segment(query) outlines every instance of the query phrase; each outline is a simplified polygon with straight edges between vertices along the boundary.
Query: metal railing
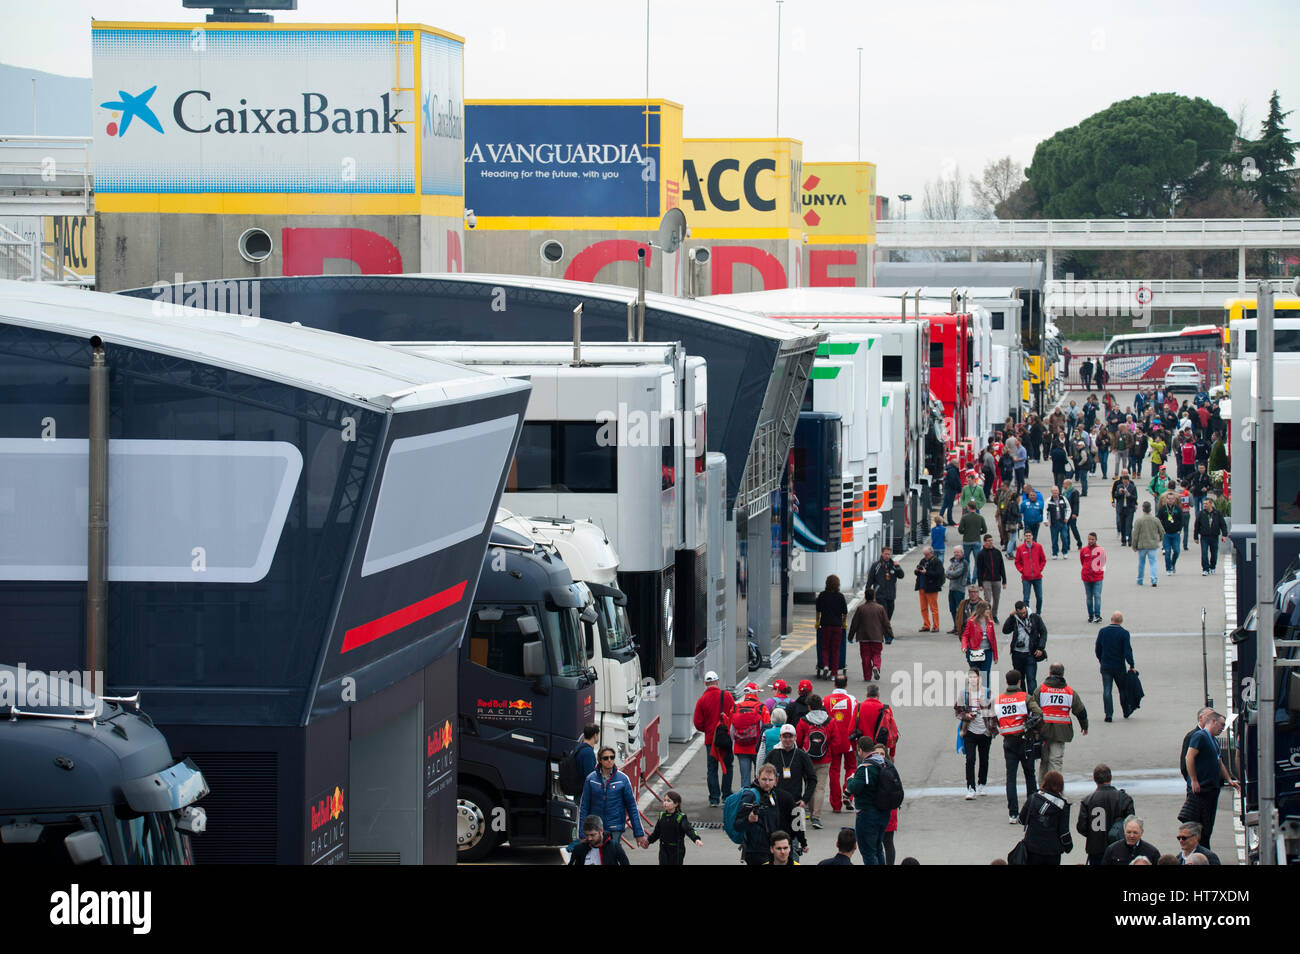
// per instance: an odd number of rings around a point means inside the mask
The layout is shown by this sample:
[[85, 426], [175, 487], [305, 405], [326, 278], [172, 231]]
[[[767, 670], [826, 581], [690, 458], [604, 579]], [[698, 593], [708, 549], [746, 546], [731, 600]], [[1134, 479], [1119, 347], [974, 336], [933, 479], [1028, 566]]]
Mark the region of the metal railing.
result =
[[11, 280], [60, 283], [89, 286], [94, 284], [94, 276], [81, 274], [65, 266], [63, 245], [56, 242], [46, 242], [36, 238], [26, 238], [0, 224], [0, 278]]
[[93, 166], [90, 137], [22, 136], [0, 136], [0, 192], [4, 193], [0, 203], [8, 214], [29, 214], [48, 209], [53, 214], [90, 214], [93, 210]]

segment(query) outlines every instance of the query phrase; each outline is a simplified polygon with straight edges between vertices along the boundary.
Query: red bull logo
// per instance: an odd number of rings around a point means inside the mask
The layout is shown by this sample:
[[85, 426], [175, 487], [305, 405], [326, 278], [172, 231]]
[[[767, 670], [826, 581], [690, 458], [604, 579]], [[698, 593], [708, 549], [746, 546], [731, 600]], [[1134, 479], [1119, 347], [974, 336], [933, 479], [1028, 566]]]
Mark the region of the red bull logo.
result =
[[477, 715], [481, 718], [491, 719], [499, 721], [527, 722], [532, 720], [534, 711], [534, 704], [532, 700], [522, 698], [508, 699], [489, 699], [477, 698]]
[[452, 742], [452, 729], [450, 721], [446, 721], [441, 728], [427, 734], [427, 746], [426, 757], [431, 758], [442, 751], [450, 749]]
[[330, 822], [338, 820], [344, 814], [344, 799], [343, 790], [336, 786], [332, 795], [328, 795], [318, 800], [316, 805], [311, 806], [311, 831], [314, 832]]

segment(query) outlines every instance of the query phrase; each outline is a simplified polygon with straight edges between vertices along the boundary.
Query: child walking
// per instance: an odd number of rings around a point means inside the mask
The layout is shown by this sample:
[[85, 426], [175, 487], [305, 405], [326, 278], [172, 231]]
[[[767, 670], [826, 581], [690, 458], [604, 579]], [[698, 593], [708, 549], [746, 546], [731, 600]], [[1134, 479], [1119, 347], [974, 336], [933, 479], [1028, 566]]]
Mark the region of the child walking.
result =
[[704, 844], [697, 834], [688, 818], [681, 810], [682, 798], [676, 791], [670, 791], [665, 794], [662, 811], [648, 840], [651, 844], [659, 840], [659, 865], [683, 865], [687, 840], [693, 841], [698, 848]]

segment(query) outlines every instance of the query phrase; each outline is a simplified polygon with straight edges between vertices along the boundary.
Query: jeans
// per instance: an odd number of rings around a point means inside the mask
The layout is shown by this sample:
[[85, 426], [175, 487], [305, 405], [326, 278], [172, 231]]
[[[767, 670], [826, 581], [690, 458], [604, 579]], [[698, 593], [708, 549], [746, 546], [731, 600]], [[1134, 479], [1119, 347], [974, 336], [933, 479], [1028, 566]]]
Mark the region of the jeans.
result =
[[1077, 526], [1077, 518], [1071, 518], [1067, 523], [1067, 528], [1072, 535], [1077, 546], [1081, 549], [1083, 545]]
[[1205, 497], [1201, 496], [1191, 495], [1191, 502], [1192, 506], [1191, 517], [1194, 521], [1196, 515], [1200, 512], [1203, 506]]
[[1192, 515], [1188, 512], [1184, 517], [1182, 528], [1182, 548], [1184, 552], [1188, 549], [1188, 538]]
[[964, 591], [956, 587], [950, 587], [948, 593], [948, 603], [953, 622], [953, 628], [956, 629], [956, 622], [958, 607], [961, 601], [964, 597]]
[[1102, 684], [1102, 692], [1104, 715], [1107, 720], [1111, 719], [1113, 715], [1113, 684], [1123, 678], [1123, 673], [1101, 670]]
[[1052, 550], [1052, 554], [1055, 558], [1059, 553], [1069, 554], [1069, 532], [1067, 524], [1062, 523], [1049, 526], [1050, 531]]
[[988, 688], [991, 673], [992, 659], [993, 654], [991, 649], [985, 651], [985, 657], [983, 663], [977, 663], [971, 662], [970, 657], [971, 650], [967, 650], [965, 654], [969, 668], [980, 668], [983, 672], [983, 687]]
[[1098, 455], [1102, 475], [1104, 479], [1108, 478], [1108, 474], [1107, 471], [1110, 452], [1107, 450], [1099, 450]]
[[1014, 478], [1017, 489], [1017, 492], [1023, 492], [1023, 488], [1027, 480], [1027, 469], [1023, 468], [1014, 469]]
[[1165, 533], [1163, 537], [1162, 544], [1166, 572], [1172, 572], [1176, 569], [1176, 565], [1180, 550], [1180, 542], [1178, 532], [1172, 533]]
[[1219, 541], [1217, 537], [1201, 536], [1200, 541], [1202, 570], [1212, 572], [1217, 569], [1217, 560], [1219, 548]]
[[1038, 541], [1038, 533], [1041, 522], [1037, 523], [1025, 523], [1025, 529], [1034, 541]]
[[1101, 617], [1101, 597], [1104, 580], [1095, 581], [1084, 581], [1086, 609], [1090, 617]]
[[982, 542], [978, 541], [963, 542], [964, 557], [963, 557], [966, 567], [966, 572], [965, 581], [968, 586], [976, 582], [974, 568], [974, 555], [982, 546]]
[[1035, 614], [1041, 615], [1042, 611], [1042, 578], [1032, 580], [1022, 579], [1023, 600], [1028, 607], [1029, 603], [1031, 591], [1034, 594], [1036, 602]]
[[956, 496], [954, 492], [944, 489], [940, 512], [941, 519], [946, 523], [954, 523], [952, 510]]
[[1053, 483], [1058, 489], [1062, 487], [1065, 476], [1065, 470], [1053, 470]]
[[719, 761], [710, 752], [706, 756], [706, 780], [709, 802], [714, 805], [732, 795], [733, 763], [731, 753], [727, 752], [723, 763], [724, 771], [721, 788], [719, 786]]
[[756, 758], [756, 754], [743, 754], [737, 753], [736, 757], [738, 764], [740, 779], [740, 784], [742, 789], [749, 787], [751, 783], [753, 770], [755, 766]]
[[1026, 801], [1037, 791], [1034, 773], [1034, 759], [1025, 759], [1023, 735], [1003, 735], [1003, 747], [1006, 766], [1006, 792], [1009, 815], [1019, 815], [1019, 804], [1017, 796], [1017, 775], [1023, 773], [1026, 786]]
[[989, 751], [991, 740], [987, 733], [983, 734], [976, 734], [967, 732], [964, 738], [964, 743], [966, 762], [966, 783], [968, 788], [975, 788], [977, 783], [976, 778], [976, 759], [978, 755], [978, 785], [986, 785], [988, 774]]
[[1022, 683], [1027, 693], [1032, 694], [1037, 687], [1036, 676], [1036, 669], [1038, 661], [1031, 653], [1012, 653], [1012, 666], [1022, 674]]
[[1080, 469], [1076, 468], [1075, 473], [1075, 477], [1080, 485], [1081, 494], [1086, 496], [1088, 492], [1088, 467]]
[[862, 855], [862, 864], [883, 866], [885, 862], [883, 842], [884, 831], [888, 824], [890, 812], [875, 808], [873, 804], [859, 809], [855, 821], [855, 830], [857, 838], [858, 848]]
[[1149, 564], [1150, 576], [1153, 586], [1158, 582], [1156, 564], [1156, 552], [1155, 548], [1138, 549], [1138, 572], [1137, 583], [1143, 584], [1143, 573], [1144, 565]]

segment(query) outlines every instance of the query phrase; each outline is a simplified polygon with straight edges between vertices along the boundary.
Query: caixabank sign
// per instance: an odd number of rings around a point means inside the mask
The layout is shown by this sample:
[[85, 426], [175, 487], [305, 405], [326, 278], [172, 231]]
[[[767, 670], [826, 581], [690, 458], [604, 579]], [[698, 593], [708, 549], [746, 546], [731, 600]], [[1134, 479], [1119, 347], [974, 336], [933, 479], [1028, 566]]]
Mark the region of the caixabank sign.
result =
[[92, 27], [95, 181], [97, 194], [308, 193], [461, 194], [463, 40], [430, 28], [392, 25], [170, 24], [97, 23]]

